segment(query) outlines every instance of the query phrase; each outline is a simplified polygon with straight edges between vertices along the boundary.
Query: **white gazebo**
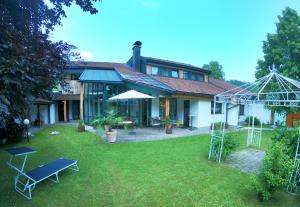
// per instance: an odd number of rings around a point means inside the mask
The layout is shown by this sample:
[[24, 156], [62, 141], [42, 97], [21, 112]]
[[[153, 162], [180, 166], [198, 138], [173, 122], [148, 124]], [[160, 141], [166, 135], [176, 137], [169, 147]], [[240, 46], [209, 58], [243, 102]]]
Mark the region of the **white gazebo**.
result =
[[[267, 107], [277, 106], [284, 107], [300, 107], [300, 82], [282, 75], [277, 72], [274, 67], [269, 74], [259, 79], [254, 82], [243, 85], [214, 96], [213, 121], [209, 154], [209, 159], [219, 162], [221, 161], [224, 140], [225, 128], [225, 117], [223, 117], [219, 129], [215, 129], [215, 120], [216, 103], [239, 105], [248, 105], [252, 113], [248, 123], [247, 146], [253, 145], [260, 148], [262, 129], [262, 122], [260, 126], [254, 126], [254, 107], [261, 104]], [[295, 161], [295, 170], [294, 174], [300, 173], [299, 169], [300, 161], [300, 152], [296, 152]], [[290, 184], [297, 176], [291, 175]], [[257, 117], [261, 120], [262, 120], [262, 117]]]

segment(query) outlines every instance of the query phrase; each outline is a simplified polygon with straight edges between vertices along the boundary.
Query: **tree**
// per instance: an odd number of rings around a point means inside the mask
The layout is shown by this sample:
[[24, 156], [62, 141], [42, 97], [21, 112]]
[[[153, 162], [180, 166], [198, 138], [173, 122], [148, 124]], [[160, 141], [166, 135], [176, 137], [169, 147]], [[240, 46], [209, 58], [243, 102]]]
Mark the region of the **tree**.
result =
[[72, 52], [75, 47], [64, 42], [53, 42], [49, 39], [49, 35], [56, 25], [61, 25], [61, 19], [67, 16], [62, 6], [70, 7], [73, 4], [80, 6], [84, 12], [88, 12], [95, 15], [98, 11], [93, 5], [97, 0], [49, 0], [48, 5], [42, 0], [0, 0], [0, 104], [5, 105], [10, 115], [16, 118], [24, 118], [28, 110], [29, 97], [51, 98], [52, 90], [62, 78], [62, 71], [71, 58], [76, 57], [76, 53]]
[[[265, 76], [269, 73], [269, 67], [273, 67], [271, 66], [274, 65], [278, 72], [288, 77], [298, 80], [300, 79], [300, 17], [295, 10], [288, 7], [282, 11], [282, 15], [277, 17], [279, 21], [276, 24], [276, 32], [273, 34], [267, 34], [267, 39], [263, 43], [263, 48], [264, 58], [259, 60], [256, 70], [255, 76], [258, 78]], [[276, 107], [275, 110], [278, 111], [288, 111], [295, 110], [290, 108], [284, 107]]]
[[204, 69], [211, 70], [211, 77], [215, 78], [216, 79], [224, 80], [225, 78], [225, 72], [224, 74], [222, 65], [220, 65], [218, 61], [210, 61], [209, 64], [204, 64], [203, 67]]

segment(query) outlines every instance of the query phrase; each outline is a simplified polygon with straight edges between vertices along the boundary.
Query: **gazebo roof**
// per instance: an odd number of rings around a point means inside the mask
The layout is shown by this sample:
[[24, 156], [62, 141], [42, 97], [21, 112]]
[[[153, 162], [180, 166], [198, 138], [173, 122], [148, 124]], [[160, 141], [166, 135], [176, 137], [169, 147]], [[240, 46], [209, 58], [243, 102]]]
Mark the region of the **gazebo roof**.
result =
[[280, 74], [273, 68], [268, 75], [258, 79], [252, 83], [248, 83], [230, 90], [224, 92], [215, 96], [217, 102], [225, 103], [240, 104], [249, 104], [262, 103], [269, 106], [279, 106], [296, 107], [300, 107], [300, 82]]

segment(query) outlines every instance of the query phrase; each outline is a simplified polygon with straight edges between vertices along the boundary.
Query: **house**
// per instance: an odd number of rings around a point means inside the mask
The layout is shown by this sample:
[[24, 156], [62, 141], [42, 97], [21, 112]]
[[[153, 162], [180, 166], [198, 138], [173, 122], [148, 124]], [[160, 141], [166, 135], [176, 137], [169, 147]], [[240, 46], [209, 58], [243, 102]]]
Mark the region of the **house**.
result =
[[[120, 115], [128, 116], [135, 120], [138, 125], [143, 126], [150, 126], [153, 119], [158, 117], [163, 118], [169, 114], [173, 121], [179, 122], [183, 127], [210, 127], [212, 122], [213, 106], [213, 97], [218, 94], [236, 87], [222, 80], [217, 80], [210, 77], [210, 71], [193, 65], [155, 58], [149, 57], [141, 56], [141, 49], [142, 43], [138, 41], [133, 44], [133, 54], [126, 63], [98, 62], [73, 62], [65, 69], [66, 77], [65, 83], [59, 88], [50, 107], [51, 111], [51, 122], [68, 121], [82, 119], [88, 124], [98, 115], [117, 108]], [[222, 104], [216, 103], [216, 121], [224, 120], [230, 125], [236, 125], [241, 121], [243, 121], [249, 112], [248, 108], [240, 105]], [[150, 95], [156, 98], [149, 100], [133, 100], [129, 101], [107, 102], [108, 98], [128, 90], [133, 89]]]

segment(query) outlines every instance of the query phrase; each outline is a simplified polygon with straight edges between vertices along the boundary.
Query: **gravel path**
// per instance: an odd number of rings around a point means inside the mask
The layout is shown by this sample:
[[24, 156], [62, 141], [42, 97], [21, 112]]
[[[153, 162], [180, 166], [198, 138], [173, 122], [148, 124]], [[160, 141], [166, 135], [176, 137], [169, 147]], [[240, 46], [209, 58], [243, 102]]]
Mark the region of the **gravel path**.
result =
[[262, 164], [263, 159], [265, 155], [265, 152], [261, 150], [247, 148], [229, 155], [227, 159], [226, 158], [226, 163], [230, 166], [237, 168], [244, 172], [250, 173], [259, 174], [261, 170]]

